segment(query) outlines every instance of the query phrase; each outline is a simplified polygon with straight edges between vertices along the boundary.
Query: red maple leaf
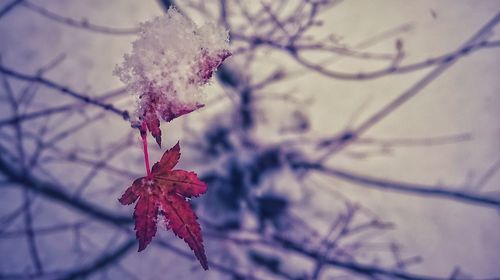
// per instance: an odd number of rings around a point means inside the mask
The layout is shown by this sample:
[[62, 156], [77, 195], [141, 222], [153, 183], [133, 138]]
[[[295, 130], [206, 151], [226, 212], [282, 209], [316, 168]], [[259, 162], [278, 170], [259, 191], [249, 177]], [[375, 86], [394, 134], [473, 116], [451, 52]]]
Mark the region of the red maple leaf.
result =
[[129, 205], [133, 203], [137, 200], [134, 213], [136, 236], [139, 242], [139, 251], [144, 250], [151, 241], [157, 230], [158, 215], [162, 215], [165, 219], [167, 230], [171, 229], [176, 235], [184, 240], [194, 252], [202, 267], [207, 271], [208, 265], [204, 249], [200, 226], [196, 216], [186, 198], [196, 197], [206, 192], [208, 186], [197, 177], [196, 173], [183, 170], [172, 170], [177, 163], [180, 157], [180, 147], [178, 142], [174, 147], [164, 153], [160, 161], [153, 165], [150, 176], [142, 177], [137, 179], [133, 182], [132, 186], [128, 188], [119, 200], [122, 205]]

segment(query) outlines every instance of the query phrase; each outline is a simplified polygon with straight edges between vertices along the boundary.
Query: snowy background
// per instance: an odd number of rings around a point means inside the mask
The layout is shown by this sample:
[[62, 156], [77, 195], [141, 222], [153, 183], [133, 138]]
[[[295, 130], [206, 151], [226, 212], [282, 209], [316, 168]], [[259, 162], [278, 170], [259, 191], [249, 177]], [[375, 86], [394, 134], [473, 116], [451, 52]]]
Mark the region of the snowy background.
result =
[[[158, 160], [162, 152], [180, 140], [183, 151], [182, 168], [196, 171], [210, 184], [206, 197], [192, 200], [201, 219], [210, 270], [203, 272], [184, 243], [160, 227], [153, 246], [138, 254], [131, 225], [119, 219], [132, 216], [132, 208], [119, 205], [117, 199], [132, 180], [144, 171], [138, 135], [122, 117], [69, 95], [72, 91], [126, 110], [133, 110], [133, 97], [122, 90], [123, 85], [111, 72], [130, 48], [137, 24], [165, 12], [165, 5], [156, 1], [113, 0], [50, 0], [24, 1], [0, 0], [0, 69], [0, 279], [239, 279], [253, 277], [260, 279], [392, 279], [408, 275], [418, 280], [425, 276], [449, 279], [500, 279], [500, 136], [499, 23], [493, 24], [479, 42], [491, 42], [453, 58], [453, 64], [410, 99], [352, 140], [344, 137], [437, 68], [451, 62], [442, 60], [402, 74], [397, 68], [453, 53], [500, 13], [500, 1], [306, 1], [298, 12], [293, 9], [302, 1], [178, 1], [180, 10], [200, 24], [209, 19], [231, 27], [233, 53], [206, 91], [207, 107], [192, 114], [162, 125], [164, 148], [152, 148], [152, 161]], [[323, 41], [329, 44], [299, 53], [311, 64], [336, 72], [355, 73], [350, 78], [332, 77], [301, 64], [283, 44], [307, 16], [286, 18], [288, 14], [309, 12], [311, 5], [324, 2], [314, 19], [322, 22], [309, 28], [297, 46]], [[444, 189], [443, 194], [387, 190], [375, 184], [360, 182], [360, 177], [413, 185], [425, 189]], [[368, 224], [366, 231], [346, 237], [336, 222], [339, 217], [356, 225]], [[396, 70], [370, 80], [356, 75], [388, 68], [392, 64]], [[381, 269], [389, 273], [355, 271], [363, 266]], [[85, 205], [112, 216], [98, 218]], [[297, 168], [297, 159], [316, 164]], [[33, 112], [43, 112], [42, 116], [22, 119]], [[346, 179], [345, 173], [359, 175], [355, 180]], [[316, 165], [339, 172], [322, 172]], [[225, 22], [220, 16], [222, 9], [228, 14]], [[56, 113], [45, 110], [65, 107]], [[320, 252], [321, 257], [306, 252]]]

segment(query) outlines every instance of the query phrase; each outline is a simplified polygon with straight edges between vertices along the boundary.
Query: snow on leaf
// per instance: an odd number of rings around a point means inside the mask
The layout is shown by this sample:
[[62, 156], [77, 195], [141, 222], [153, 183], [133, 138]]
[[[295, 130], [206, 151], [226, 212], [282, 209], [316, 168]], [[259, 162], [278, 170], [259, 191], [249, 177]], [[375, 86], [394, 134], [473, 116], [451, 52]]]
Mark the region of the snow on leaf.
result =
[[197, 218], [186, 198], [199, 196], [207, 191], [207, 185], [197, 177], [196, 173], [183, 170], [173, 170], [180, 157], [180, 146], [178, 142], [174, 147], [166, 151], [159, 162], [155, 163], [152, 169], [150, 177], [142, 177], [135, 180], [132, 185], [125, 192], [119, 200], [120, 204], [127, 205], [137, 202], [135, 208], [134, 215], [136, 235], [139, 242], [139, 251], [144, 250], [152, 240], [156, 233], [157, 227], [158, 215], [163, 215], [165, 219], [167, 229], [171, 229], [179, 237], [184, 240], [193, 251], [195, 255], [204, 269], [208, 270], [208, 264], [204, 249], [200, 225], [197, 221]]
[[170, 8], [166, 14], [141, 24], [137, 39], [132, 44], [132, 52], [125, 55], [123, 63], [115, 68], [114, 74], [127, 85], [127, 90], [136, 96], [137, 108], [131, 118], [132, 126], [138, 126], [143, 122], [147, 122], [147, 128], [160, 144], [161, 134], [159, 126], [159, 119], [169, 122], [174, 119], [203, 107], [205, 98], [203, 92], [203, 88], [223, 61], [231, 55], [229, 48], [229, 32], [223, 27], [211, 22], [207, 22], [202, 26], [197, 26], [191, 19], [180, 13], [174, 8]]

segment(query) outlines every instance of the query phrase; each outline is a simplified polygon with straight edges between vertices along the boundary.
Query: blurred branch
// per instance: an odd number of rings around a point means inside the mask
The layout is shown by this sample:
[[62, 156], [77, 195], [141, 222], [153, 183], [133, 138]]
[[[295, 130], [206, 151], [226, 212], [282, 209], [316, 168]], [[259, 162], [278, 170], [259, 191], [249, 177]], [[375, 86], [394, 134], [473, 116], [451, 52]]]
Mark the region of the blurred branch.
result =
[[476, 188], [481, 188], [486, 185], [491, 178], [500, 170], [500, 160], [497, 160], [496, 162], [492, 164], [490, 168], [483, 174], [476, 184]]
[[36, 242], [36, 234], [33, 228], [33, 222], [31, 206], [31, 199], [29, 191], [26, 188], [23, 192], [25, 203], [26, 206], [24, 210], [25, 216], [24, 214], [25, 220], [25, 231], [31, 258], [37, 273], [39, 275], [43, 273], [43, 268], [38, 248]]
[[356, 140], [353, 144], [360, 145], [377, 145], [383, 147], [396, 147], [401, 146], [405, 147], [416, 146], [432, 146], [439, 145], [452, 144], [460, 142], [468, 141], [472, 139], [472, 135], [469, 133], [464, 133], [460, 134], [448, 135], [432, 137], [416, 138], [407, 138], [385, 139], [381, 139], [369, 137], [363, 137]]
[[[55, 233], [57, 233], [69, 230], [74, 230], [82, 227], [90, 223], [91, 220], [86, 220], [82, 221], [69, 224], [62, 224], [44, 227], [37, 227], [32, 229], [38, 234], [36, 235], [47, 235]], [[26, 232], [21, 230], [14, 230], [10, 231], [0, 232], [0, 238], [17, 238], [20, 236], [18, 235], [26, 234]]]
[[[328, 232], [321, 242], [321, 246], [317, 249], [324, 248], [324, 252], [322, 256], [317, 259], [311, 278], [313, 280], [319, 279], [323, 267], [325, 262], [325, 258], [328, 253], [336, 246], [337, 241], [348, 233], [348, 227], [358, 209], [356, 206], [352, 206], [348, 204], [347, 213], [339, 215], [332, 223]], [[329, 240], [335, 231], [339, 231], [337, 235], [331, 243]]]
[[67, 87], [57, 84], [57, 83], [39, 76], [32, 76], [20, 73], [13, 70], [7, 68], [0, 64], [0, 73], [2, 73], [13, 78], [26, 81], [38, 83], [45, 86], [56, 90], [60, 92], [61, 94], [70, 96], [86, 103], [94, 105], [103, 109], [114, 113], [121, 116], [123, 119], [128, 120], [129, 118], [129, 114], [127, 111], [118, 109], [111, 104], [104, 103], [96, 99], [90, 97], [82, 93], [77, 92], [72, 90]]
[[[481, 42], [466, 45], [456, 51], [423, 61], [405, 65], [394, 65], [392, 64], [385, 68], [369, 72], [350, 73], [344, 72], [338, 72], [327, 69], [318, 64], [312, 63], [299, 56], [300, 47], [293, 47], [291, 52], [288, 53], [299, 63], [303, 66], [309, 69], [331, 78], [345, 80], [367, 80], [379, 78], [387, 75], [398, 74], [404, 74], [427, 68], [436, 65], [449, 65], [454, 61], [461, 57], [484, 48], [497, 47], [498, 42], [482, 41]], [[358, 58], [370, 58], [374, 56], [368, 54], [358, 54]]]
[[67, 26], [76, 28], [88, 31], [111, 35], [134, 35], [138, 33], [138, 28], [115, 28], [102, 26], [94, 24], [85, 19], [80, 21], [67, 17], [58, 14], [48, 10], [40, 6], [34, 4], [28, 1], [23, 1], [22, 6], [46, 18], [56, 22], [61, 23]]
[[[307, 242], [302, 241], [298, 242], [285, 237], [280, 234], [273, 234], [269, 240], [264, 237], [257, 239], [244, 239], [226, 236], [227, 235], [218, 236], [215, 232], [209, 233], [210, 237], [215, 238], [222, 239], [242, 245], [257, 245], [267, 247], [272, 250], [287, 251], [286, 256], [290, 251], [317, 261], [320, 266], [329, 266], [364, 276], [376, 277], [380, 276], [391, 277], [394, 279], [419, 280], [430, 280], [447, 279], [445, 278], [433, 277], [413, 274], [402, 271], [397, 271], [375, 265], [367, 265], [351, 261], [345, 261], [341, 258], [328, 256], [328, 248], [326, 252], [320, 252], [319, 249], [309, 249]], [[349, 232], [348, 228], [344, 228], [337, 237], [337, 241]], [[352, 217], [346, 216], [343, 224], [349, 224]], [[287, 274], [283, 275], [279, 272], [278, 274], [286, 279], [295, 278]], [[306, 279], [314, 279], [314, 272], [312, 277]], [[336, 241], [334, 241], [328, 244], [335, 244]]]
[[[446, 59], [433, 70], [417, 82], [395, 99], [367, 119], [357, 127], [349, 131], [349, 137], [344, 139], [339, 139], [335, 138], [331, 139], [331, 145], [328, 150], [318, 161], [323, 162], [328, 159], [334, 154], [346, 147], [346, 146], [382, 120], [419, 93], [428, 85], [436, 79], [454, 64], [457, 60], [457, 56], [451, 56]], [[497, 25], [500, 20], [500, 13], [498, 13], [489, 21], [467, 41], [461, 49], [461, 53], [467, 50], [465, 53], [469, 52], [468, 48], [474, 45], [477, 41], [482, 42], [484, 37], [488, 36], [493, 28]]]
[[370, 37], [355, 45], [356, 48], [363, 48], [371, 46], [384, 40], [409, 31], [413, 30], [413, 25], [408, 23], [397, 26], [397, 27], [388, 30], [381, 33], [376, 34], [371, 37]]
[[439, 186], [431, 186], [427, 185], [398, 182], [374, 178], [364, 175], [359, 175], [354, 173], [333, 168], [327, 167], [319, 163], [310, 163], [303, 162], [299, 163], [292, 163], [293, 167], [317, 171], [329, 175], [364, 186], [374, 188], [391, 190], [416, 195], [448, 199], [463, 202], [477, 204], [481, 206], [496, 208], [500, 209], [500, 200], [490, 197], [472, 193], [449, 190], [444, 189]]
[[114, 251], [99, 258], [92, 263], [68, 274], [65, 276], [56, 279], [63, 280], [82, 279], [87, 277], [98, 271], [103, 269], [118, 262], [122, 258], [131, 250], [136, 243], [135, 238], [131, 238], [125, 242], [121, 245]]
[[12, 167], [4, 158], [0, 156], [0, 172], [14, 183], [18, 184], [23, 188], [31, 190], [43, 196], [60, 202], [65, 205], [75, 209], [98, 220], [107, 222], [118, 225], [129, 224], [133, 222], [132, 218], [127, 215], [121, 216], [108, 211], [88, 202], [75, 197], [65, 192], [63, 187], [47, 182], [38, 179], [28, 173], [22, 173]]
[[[209, 264], [211, 269], [214, 269], [228, 275], [230, 275], [235, 279], [246, 279], [261, 280], [261, 279], [252, 275], [248, 275], [240, 272], [234, 268], [225, 266], [216, 262], [211, 261]], [[153, 243], [159, 247], [170, 251], [181, 257], [186, 259], [193, 260], [192, 254], [185, 251], [174, 246], [168, 242], [161, 240], [157, 240]]]
[[8, 4], [1, 10], [0, 11], [0, 18], [1, 18], [7, 14], [14, 8], [18, 5], [22, 3], [25, 0], [14, 0]]
[[409, 273], [381, 268], [377, 266], [373, 266], [356, 263], [341, 261], [341, 260], [325, 256], [315, 251], [306, 249], [303, 245], [277, 235], [272, 238], [286, 249], [309, 257], [315, 259], [322, 259], [324, 264], [332, 265], [332, 266], [362, 275], [376, 278], [379, 276], [389, 277], [393, 279], [418, 280], [433, 280], [446, 279], [448, 278], [431, 277], [429, 276], [417, 275]]
[[[76, 103], [54, 107], [33, 112], [11, 117], [10, 118], [0, 119], [0, 127], [6, 125], [13, 125], [13, 124], [32, 120], [47, 116], [71, 111], [76, 110], [81, 110], [84, 106], [90, 104], [88, 103], [81, 104], [81, 102]], [[121, 88], [101, 95], [94, 100], [101, 102], [117, 96], [121, 95], [125, 93], [125, 89]]]

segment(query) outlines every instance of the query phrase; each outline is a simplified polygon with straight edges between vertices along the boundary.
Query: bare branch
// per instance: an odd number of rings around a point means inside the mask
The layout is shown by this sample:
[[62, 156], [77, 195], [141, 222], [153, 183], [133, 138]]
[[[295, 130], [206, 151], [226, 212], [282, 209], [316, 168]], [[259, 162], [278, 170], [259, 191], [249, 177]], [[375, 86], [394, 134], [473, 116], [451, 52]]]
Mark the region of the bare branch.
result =
[[62, 280], [67, 280], [84, 278], [89, 276], [111, 265], [113, 265], [120, 261], [134, 246], [136, 243], [134, 238], [131, 238], [125, 242], [121, 245], [114, 251], [99, 258], [92, 263], [57, 279]]
[[27, 1], [22, 2], [22, 6], [46, 18], [56, 22], [61, 23], [67, 26], [84, 30], [94, 32], [110, 35], [135, 35], [139, 32], [137, 28], [115, 28], [97, 25], [92, 23], [87, 20], [80, 20], [80, 21], [67, 17], [60, 15], [42, 7]]
[[62, 94], [70, 96], [86, 103], [94, 105], [103, 109], [114, 113], [121, 116], [123, 119], [127, 120], [129, 119], [129, 115], [127, 111], [121, 110], [115, 107], [111, 104], [104, 103], [90, 97], [86, 95], [72, 90], [57, 83], [39, 76], [32, 76], [20, 73], [10, 69], [6, 68], [2, 65], [0, 65], [0, 72], [8, 76], [21, 80], [38, 83], [47, 87], [54, 89], [58, 91]]
[[349, 181], [362, 186], [380, 189], [390, 190], [415, 195], [430, 197], [442, 198], [462, 202], [476, 204], [480, 206], [496, 208], [500, 208], [500, 200], [490, 197], [482, 195], [445, 189], [440, 186], [431, 186], [427, 185], [406, 183], [380, 179], [364, 175], [361, 175], [338, 169], [327, 167], [319, 163], [314, 163], [299, 162], [291, 164], [296, 168], [302, 168], [308, 170], [312, 170], [316, 171], [345, 180]]
[[131, 224], [132, 222], [132, 218], [127, 216], [121, 216], [101, 208], [86, 201], [78, 199], [65, 192], [63, 187], [54, 185], [54, 184], [40, 180], [29, 174], [22, 173], [16, 170], [1, 157], [0, 158], [0, 172], [2, 173], [13, 182], [18, 184], [22, 187], [33, 191], [43, 196], [60, 202], [85, 214], [93, 217], [98, 220], [118, 225]]
[[7, 14], [14, 8], [23, 2], [25, 0], [13, 0], [2, 9], [0, 11], [0, 18], [1, 18]]
[[[338, 152], [350, 143], [389, 115], [412, 98], [418, 94], [427, 86], [436, 79], [448, 69], [457, 61], [455, 56], [450, 56], [450, 57], [437, 66], [437, 67], [417, 82], [395, 99], [367, 119], [357, 127], [348, 132], [350, 136], [348, 139], [341, 141], [337, 141], [333, 138], [332, 145], [329, 149], [318, 161], [323, 162], [329, 158], [333, 154]], [[462, 48], [467, 48], [470, 46], [482, 41], [484, 37], [489, 35], [491, 30], [497, 25], [500, 20], [500, 13], [498, 13], [489, 21], [466, 42], [464, 43]]]

